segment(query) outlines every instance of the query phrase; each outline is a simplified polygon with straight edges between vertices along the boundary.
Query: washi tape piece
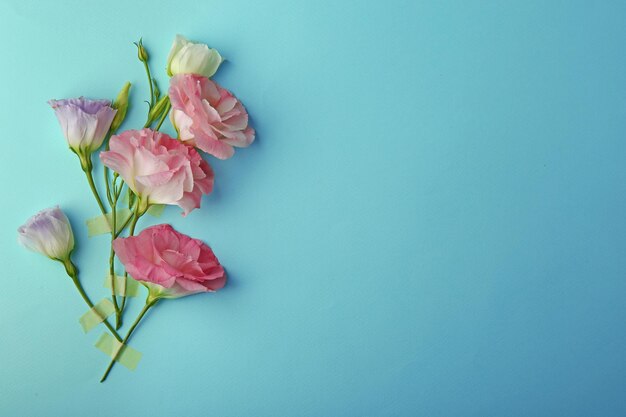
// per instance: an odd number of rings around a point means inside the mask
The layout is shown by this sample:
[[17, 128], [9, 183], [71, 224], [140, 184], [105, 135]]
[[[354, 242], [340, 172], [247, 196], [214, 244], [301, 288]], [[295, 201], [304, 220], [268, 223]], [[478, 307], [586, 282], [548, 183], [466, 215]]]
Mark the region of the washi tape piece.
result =
[[142, 356], [142, 353], [128, 346], [121, 343], [108, 333], [103, 333], [96, 342], [95, 345], [98, 349], [131, 371], [136, 368]]
[[[86, 223], [88, 231], [88, 237], [92, 237], [97, 235], [106, 234], [111, 232], [112, 214], [108, 213], [105, 215], [101, 215], [87, 220]], [[126, 208], [116, 209], [116, 221], [118, 230], [132, 215], [132, 211]]]
[[162, 214], [164, 210], [165, 206], [164, 204], [154, 204], [156, 205], [152, 205], [148, 208], [147, 213], [148, 214], [154, 217], [160, 217]]
[[86, 333], [101, 323], [107, 318], [115, 312], [115, 308], [110, 299], [104, 299], [99, 302], [91, 309], [78, 319], [84, 332]]
[[[124, 282], [125, 278], [123, 276], [115, 275], [115, 295], [122, 296], [131, 297], [135, 297], [139, 295], [140, 283], [129, 276], [126, 280], [126, 285]], [[111, 289], [112, 287], [112, 280], [110, 275], [106, 275], [104, 282], [104, 287]]]

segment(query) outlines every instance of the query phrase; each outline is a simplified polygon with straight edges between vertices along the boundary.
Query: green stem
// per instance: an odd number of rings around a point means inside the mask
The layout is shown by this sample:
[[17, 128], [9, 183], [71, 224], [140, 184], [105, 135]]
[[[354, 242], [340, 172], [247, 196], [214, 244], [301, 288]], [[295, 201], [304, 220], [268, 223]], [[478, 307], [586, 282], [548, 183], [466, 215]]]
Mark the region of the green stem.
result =
[[145, 210], [141, 211], [139, 207], [140, 205], [140, 199], [137, 199], [134, 211], [134, 213], [132, 221], [130, 225], [129, 234], [129, 236], [134, 236], [136, 225], [139, 219], [147, 210], [147, 207]]
[[[139, 207], [140, 201], [138, 198], [135, 207], [134, 214], [131, 219], [133, 219], [131, 223], [129, 232], [129, 236], [133, 236], [134, 234], [137, 222], [144, 213], [140, 213]], [[124, 274], [123, 284], [126, 291], [127, 287], [128, 273], [126, 270]], [[120, 309], [121, 310], [120, 314], [124, 310], [126, 302], [126, 297], [122, 295], [122, 299]]]
[[[125, 294], [127, 290], [127, 288], [128, 273], [126, 270], [123, 277], [124, 293]], [[126, 296], [122, 296], [122, 300], [120, 308], [121, 311], [123, 312], [126, 302]]]
[[147, 60], [143, 62], [144, 66], [148, 80], [149, 87], [150, 91], [150, 101], [149, 105], [148, 118], [145, 124], [144, 123], [144, 128], [150, 127], [150, 124], [151, 126], [153, 120], [151, 119], [150, 115], [155, 103], [155, 97], [154, 92], [153, 81], [151, 75], [151, 74]]
[[110, 206], [113, 206], [113, 200], [110, 189], [109, 180], [109, 170], [107, 166], [103, 164], [103, 171], [104, 179], [106, 190], [106, 195]]
[[83, 171], [85, 172], [89, 185], [103, 215], [106, 215], [107, 212], [96, 188], [93, 177], [92, 172], [92, 166], [90, 160], [86, 167], [83, 165]]
[[131, 221], [133, 216], [131, 216], [122, 224], [117, 232], [116, 236], [117, 238], [124, 229], [128, 226]]
[[[155, 305], [158, 299], [150, 300], [149, 302], [147, 298], [146, 303], [129, 330], [127, 334], [122, 341], [122, 344], [126, 345], [133, 332], [147, 312], [151, 307]], [[111, 361], [101, 379], [100, 382], [104, 382], [110, 372], [121, 349], [114, 355]]]
[[[135, 208], [135, 212], [131, 215], [119, 229], [116, 228], [111, 234], [111, 242], [109, 264], [109, 273], [111, 277], [111, 282], [112, 296], [114, 300], [114, 307], [116, 307], [116, 329], [120, 328], [122, 324], [122, 316], [126, 302], [126, 295], [121, 296], [122, 300], [119, 306], [116, 298], [114, 261], [115, 254], [113, 246], [114, 241], [132, 220], [132, 232], [134, 233], [135, 226], [137, 222], [137, 208]], [[112, 207], [112, 224], [115, 225], [117, 221], [116, 216], [116, 208], [119, 197], [121, 195], [122, 187], [121, 187], [115, 191], [114, 198], [114, 204]], [[126, 294], [127, 278], [127, 272], [125, 272], [123, 282], [124, 290], [121, 294]]]
[[[85, 292], [78, 278], [78, 271], [74, 264], [69, 259], [61, 262], [64, 264], [67, 274], [71, 278], [79, 293], [85, 302], [90, 308], [94, 308], [94, 304], [93, 304], [88, 296]], [[115, 329], [109, 323], [106, 318], [103, 322], [106, 327], [108, 328], [111, 333], [118, 341], [123, 341], [119, 335]]]
[[[123, 180], [120, 180], [119, 188], [118, 188], [114, 190], [114, 194], [115, 202], [119, 201], [119, 198], [123, 190], [125, 183]], [[117, 173], [114, 175], [118, 175]], [[116, 177], [119, 178], [119, 177], [120, 176]]]
[[[105, 165], [103, 165], [103, 173], [106, 190], [106, 193], [107, 199], [111, 207], [113, 204], [112, 197], [111, 195], [109, 183], [109, 168]], [[105, 151], [109, 151], [109, 142], [110, 136], [114, 133], [110, 131], [109, 131], [106, 136], [104, 141], [105, 145]]]
[[159, 130], [168, 114], [171, 108], [171, 102], [170, 104], [169, 100], [166, 108], [163, 113], [159, 122], [155, 129], [157, 131]]
[[154, 98], [155, 98], [154, 94], [153, 83], [149, 66], [147, 61], [143, 61], [144, 65], [148, 79], [150, 92], [150, 108], [151, 110], [154, 105]]
[[114, 260], [115, 254], [113, 246], [113, 241], [115, 240], [117, 233], [117, 222], [116, 213], [117, 213], [116, 206], [118, 200], [114, 199], [111, 209], [112, 220], [111, 225], [111, 242], [109, 262], [109, 274], [111, 282], [111, 292], [116, 318], [116, 329], [120, 328], [122, 324], [121, 315], [121, 310], [119, 306], [117, 301], [116, 290], [116, 283], [114, 265]]

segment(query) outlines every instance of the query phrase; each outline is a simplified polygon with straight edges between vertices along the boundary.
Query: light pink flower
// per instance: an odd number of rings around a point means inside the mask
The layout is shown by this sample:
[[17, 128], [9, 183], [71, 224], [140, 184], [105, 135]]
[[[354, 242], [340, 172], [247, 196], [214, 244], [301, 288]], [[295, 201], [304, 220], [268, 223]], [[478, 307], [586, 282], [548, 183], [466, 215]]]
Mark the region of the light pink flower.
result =
[[135, 279], [144, 283], [148, 287], [151, 299], [164, 298], [176, 298], [201, 292], [211, 292], [219, 290], [225, 285], [226, 277], [224, 269], [220, 264], [210, 247], [201, 241], [178, 232], [169, 225], [163, 224], [147, 228], [135, 236], [124, 238], [118, 238], [112, 243], [116, 254], [130, 275]]
[[165, 134], [148, 129], [141, 130], [128, 130], [111, 137], [109, 142], [110, 150], [99, 154], [102, 162], [121, 176], [132, 191], [136, 193], [145, 208], [149, 204], [164, 204], [180, 206], [186, 215], [195, 208], [199, 208], [202, 194], [208, 194], [213, 190], [214, 176], [212, 169], [193, 147], [187, 146]]
[[178, 131], [180, 139], [220, 159], [226, 159], [232, 157], [234, 153], [233, 146], [240, 147], [247, 147], [254, 141], [255, 130], [248, 126], [248, 115], [242, 104], [227, 90], [207, 78], [192, 74], [178, 74], [171, 78], [169, 93], [172, 106], [171, 119]]

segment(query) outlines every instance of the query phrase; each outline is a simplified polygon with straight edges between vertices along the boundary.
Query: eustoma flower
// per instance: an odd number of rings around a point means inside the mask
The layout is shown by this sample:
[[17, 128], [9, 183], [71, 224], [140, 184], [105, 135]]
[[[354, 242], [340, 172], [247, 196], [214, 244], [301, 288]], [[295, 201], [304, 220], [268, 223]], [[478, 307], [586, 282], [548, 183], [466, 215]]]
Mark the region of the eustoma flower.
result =
[[55, 112], [69, 146], [79, 157], [84, 170], [91, 167], [90, 155], [101, 146], [116, 114], [116, 110], [112, 108], [110, 100], [92, 100], [81, 97], [69, 99], [59, 100], [51, 100], [48, 102]]
[[[236, 147], [247, 147], [255, 140], [255, 131], [249, 124], [249, 116], [241, 102], [229, 91], [210, 79], [224, 62], [218, 51], [204, 44], [192, 42], [179, 35], [175, 39], [167, 59], [166, 71], [170, 82], [168, 93], [164, 95], [150, 69], [150, 56], [141, 39], [137, 43], [137, 57], [145, 69], [149, 91], [147, 117], [142, 129], [119, 132], [131, 104], [130, 83], [125, 84], [114, 101], [87, 99], [83, 97], [48, 101], [54, 111], [70, 149], [77, 155], [102, 215], [87, 222], [90, 236], [105, 231], [111, 234], [106, 285], [110, 287], [111, 295], [94, 305], [79, 282], [79, 271], [71, 259], [75, 244], [73, 231], [68, 219], [58, 207], [44, 210], [32, 217], [18, 229], [18, 241], [25, 246], [63, 264], [67, 273], [90, 308], [79, 320], [86, 331], [101, 323], [109, 329], [115, 340], [104, 334], [95, 345], [113, 359], [101, 380], [106, 378], [116, 360], [133, 369], [140, 355], [126, 344], [147, 311], [160, 300], [220, 290], [227, 283], [225, 270], [209, 246], [201, 241], [178, 232], [166, 224], [149, 227], [135, 235], [138, 220], [154, 205], [175, 205], [181, 207], [184, 216], [200, 206], [203, 195], [211, 193], [214, 185], [214, 172], [200, 151], [221, 159], [233, 157]], [[148, 291], [145, 304], [123, 339], [117, 332], [121, 325], [127, 297], [133, 296], [139, 281]], [[99, 155], [102, 165], [102, 192], [94, 178], [92, 156], [103, 148]], [[158, 131], [169, 116], [178, 134], [177, 139]], [[115, 328], [108, 321], [115, 312]], [[158, 215], [156, 210], [151, 210], [149, 214]], [[122, 265], [116, 266], [116, 257]]]
[[74, 248], [74, 238], [71, 226], [68, 219], [58, 206], [41, 211], [28, 219], [26, 223], [18, 228], [18, 240], [22, 245], [31, 250], [42, 254], [54, 260], [64, 262], [69, 260], [71, 253]]
[[255, 131], [248, 124], [248, 114], [242, 104], [227, 90], [207, 78], [191, 74], [179, 74], [170, 79], [169, 95], [172, 107], [171, 119], [179, 134], [180, 139], [220, 159], [226, 159], [232, 157], [234, 153], [233, 147], [247, 147], [254, 141]]
[[[94, 305], [88, 297], [78, 279], [78, 270], [71, 260], [71, 254], [74, 248], [74, 235], [69, 221], [67, 217], [60, 208], [58, 206], [43, 210], [28, 219], [25, 224], [18, 228], [18, 241], [24, 246], [29, 249], [42, 254], [56, 261], [60, 262], [64, 265], [66, 272], [73, 282], [81, 296], [90, 308], [94, 308]], [[104, 323], [117, 340], [121, 340], [118, 334], [105, 319]]]
[[[201, 241], [178, 232], [169, 225], [163, 224], [147, 228], [137, 235], [125, 238], [117, 238], [113, 244], [115, 251], [121, 262], [132, 277], [146, 286], [149, 292], [145, 305], [127, 334], [122, 343], [126, 344], [133, 331], [150, 308], [158, 301], [165, 298], [177, 298], [203, 292], [214, 292], [224, 287], [226, 280], [225, 271], [209, 246]], [[102, 377], [101, 382], [105, 380], [115, 361], [115, 356]]]
[[203, 160], [196, 150], [172, 138], [166, 134], [147, 129], [140, 130], [128, 130], [111, 137], [109, 144], [111, 150], [99, 153], [102, 163], [121, 175], [129, 188], [140, 198], [140, 212], [145, 211], [150, 204], [178, 205], [183, 209], [185, 215], [194, 209], [200, 207], [201, 195], [210, 193], [213, 189], [214, 177], [213, 171], [207, 162]]
[[180, 74], [196, 74], [208, 77], [213, 76], [222, 62], [222, 58], [217, 50], [210, 48], [205, 44], [190, 42], [181, 35], [177, 35], [170, 51], [167, 64], [167, 72], [169, 76]]
[[225, 272], [210, 247], [201, 241], [180, 233], [173, 229], [170, 225], [164, 224], [145, 228], [141, 233], [136, 236], [116, 239], [113, 244], [116, 254], [128, 272], [130, 276], [143, 283], [149, 288], [150, 298], [176, 298], [200, 292], [215, 291], [223, 287], [226, 280]]

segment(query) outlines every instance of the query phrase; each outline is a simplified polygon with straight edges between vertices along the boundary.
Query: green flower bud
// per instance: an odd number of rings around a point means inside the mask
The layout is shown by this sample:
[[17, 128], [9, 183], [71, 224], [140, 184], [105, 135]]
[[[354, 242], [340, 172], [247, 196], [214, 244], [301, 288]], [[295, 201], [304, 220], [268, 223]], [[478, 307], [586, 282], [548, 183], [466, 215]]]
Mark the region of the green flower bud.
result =
[[117, 110], [117, 112], [112, 122], [110, 130], [113, 133], [120, 127], [125, 118], [128, 109], [129, 103], [129, 91], [131, 86], [131, 82], [127, 82], [120, 91], [117, 97], [113, 103], [112, 102], [112, 107]]
[[152, 79], [153, 86], [154, 90], [154, 95], [157, 100], [160, 97], [161, 93], [159, 88], [158, 87], [157, 83], [155, 79]]
[[142, 43], [142, 39], [139, 40], [141, 41], [134, 43], [137, 46], [138, 50], [138, 59], [142, 62], [147, 62], [149, 58], [148, 54]]
[[163, 113], [168, 107], [170, 103], [169, 97], [170, 96], [166, 95], [159, 99], [156, 103], [152, 108], [149, 113], [148, 118], [150, 124], [160, 118]]

